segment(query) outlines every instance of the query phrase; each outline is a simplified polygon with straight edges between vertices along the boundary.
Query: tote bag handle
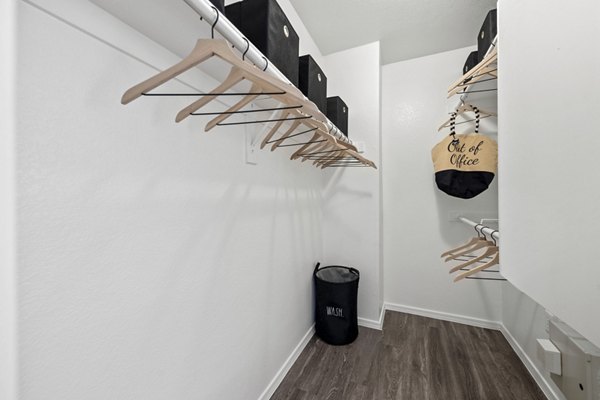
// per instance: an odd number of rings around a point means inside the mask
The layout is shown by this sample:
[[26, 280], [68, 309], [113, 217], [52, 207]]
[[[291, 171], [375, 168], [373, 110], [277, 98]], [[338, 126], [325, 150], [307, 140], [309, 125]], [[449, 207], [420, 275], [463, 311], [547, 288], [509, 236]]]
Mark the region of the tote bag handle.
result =
[[[458, 143], [458, 139], [456, 137], [455, 126], [455, 121], [458, 114], [456, 111], [451, 114], [450, 125], [450, 133], [449, 135], [453, 137], [453, 142], [454, 142]], [[470, 105], [469, 106], [475, 114], [475, 133], [477, 134], [479, 130], [480, 119], [480, 115], [479, 110], [476, 106]]]

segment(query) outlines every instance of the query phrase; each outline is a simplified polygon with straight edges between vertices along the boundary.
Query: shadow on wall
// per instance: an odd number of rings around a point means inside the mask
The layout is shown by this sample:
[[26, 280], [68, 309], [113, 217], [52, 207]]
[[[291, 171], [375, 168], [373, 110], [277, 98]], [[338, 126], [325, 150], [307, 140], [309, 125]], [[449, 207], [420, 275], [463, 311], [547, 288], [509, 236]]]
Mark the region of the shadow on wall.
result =
[[[351, 188], [349, 185], [342, 183], [342, 179], [345, 174], [349, 172], [343, 168], [339, 168], [332, 173], [326, 174], [324, 188], [323, 200], [326, 201], [332, 200], [333, 196], [341, 196], [348, 195], [347, 201], [352, 201], [352, 199], [373, 197], [372, 192], [368, 190], [363, 190], [355, 188]], [[371, 171], [371, 168], [363, 168], [367, 171]], [[352, 170], [357, 168], [348, 168]]]

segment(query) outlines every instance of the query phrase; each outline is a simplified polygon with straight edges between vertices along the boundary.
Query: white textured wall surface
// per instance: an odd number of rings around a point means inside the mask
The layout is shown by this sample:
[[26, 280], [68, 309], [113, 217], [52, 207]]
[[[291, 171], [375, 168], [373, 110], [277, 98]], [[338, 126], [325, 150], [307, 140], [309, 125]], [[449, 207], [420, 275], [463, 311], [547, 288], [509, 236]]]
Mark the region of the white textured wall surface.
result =
[[[323, 209], [324, 217], [323, 228], [324, 264], [351, 265], [362, 271], [359, 287], [359, 317], [378, 321], [382, 304], [381, 300], [380, 223], [380, 169], [364, 168], [329, 168], [323, 175], [325, 184]], [[349, 50], [325, 56], [324, 71], [328, 78], [328, 96], [340, 96], [348, 106], [349, 116], [349, 136], [353, 141], [365, 142], [365, 156], [373, 161], [380, 167], [379, 153], [380, 129], [380, 86], [379, 43], [376, 42]]]
[[[142, 98], [124, 107], [118, 102], [125, 89], [157, 72], [148, 65], [169, 65], [178, 59], [86, 2], [64, 9], [81, 19], [68, 24], [22, 2], [19, 17], [18, 208], [20, 345], [19, 350], [21, 400], [256, 399], [312, 324], [312, 264], [322, 257], [321, 222], [322, 172], [307, 165], [290, 162], [286, 151], [260, 155], [258, 167], [243, 164], [244, 128], [223, 128], [209, 134], [203, 133], [204, 118], [176, 126], [173, 115], [190, 99]], [[107, 44], [72, 26], [81, 23], [120, 41]], [[188, 84], [206, 90], [213, 84], [199, 72]], [[190, 91], [189, 87], [173, 81], [161, 90]], [[138, 59], [118, 49], [125, 45]]]
[[[449, 214], [454, 211], [469, 216], [488, 216], [497, 214], [497, 178], [487, 191], [470, 200], [452, 198], [435, 187], [433, 167], [430, 154], [432, 147], [448, 133], [436, 133], [437, 128], [447, 117], [446, 88], [459, 77], [466, 57], [472, 49], [465, 48], [408, 61], [383, 66], [382, 161], [383, 173], [383, 228], [385, 300], [387, 302], [486, 320], [499, 321], [501, 310], [501, 283], [469, 280], [453, 284], [448, 271], [450, 267], [439, 258], [441, 253], [466, 241], [475, 235], [474, 230], [460, 223], [450, 221]], [[496, 128], [494, 119], [481, 120], [481, 132], [494, 135]], [[486, 95], [480, 98], [474, 105], [493, 107], [493, 96]], [[456, 132], [465, 132], [465, 125], [459, 125]]]
[[589, 49], [600, 35], [600, 2], [593, 0], [570, 2], [551, 0], [542, 6], [528, 2], [501, 1], [499, 7], [500, 57], [499, 101], [500, 151], [500, 198], [499, 209], [501, 218], [503, 270], [508, 279], [518, 288], [595, 344], [600, 346], [600, 319], [597, 314], [600, 301], [600, 269], [594, 255], [600, 222], [600, 190], [598, 184], [598, 160], [600, 113], [600, 80], [594, 77], [600, 69], [600, 54]]
[[15, 138], [15, 100], [16, 54], [16, 1], [9, 0], [0, 2], [0, 109], [2, 113], [0, 120], [0, 298], [0, 399], [7, 400], [17, 400], [17, 316], [15, 240], [16, 235], [15, 214], [15, 198], [16, 194], [15, 175], [15, 156], [14, 152]]

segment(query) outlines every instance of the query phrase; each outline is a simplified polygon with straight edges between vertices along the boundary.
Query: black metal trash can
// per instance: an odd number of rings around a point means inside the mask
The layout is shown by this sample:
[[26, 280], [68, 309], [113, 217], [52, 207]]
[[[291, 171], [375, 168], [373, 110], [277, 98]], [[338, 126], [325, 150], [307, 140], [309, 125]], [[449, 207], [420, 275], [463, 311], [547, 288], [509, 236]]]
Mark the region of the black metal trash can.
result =
[[315, 267], [313, 275], [315, 286], [316, 299], [315, 304], [315, 322], [316, 334], [324, 341], [329, 344], [336, 345], [348, 344], [354, 341], [358, 335], [357, 312], [357, 299], [360, 274], [358, 270], [350, 267], [340, 266], [330, 266], [319, 268], [320, 262]]

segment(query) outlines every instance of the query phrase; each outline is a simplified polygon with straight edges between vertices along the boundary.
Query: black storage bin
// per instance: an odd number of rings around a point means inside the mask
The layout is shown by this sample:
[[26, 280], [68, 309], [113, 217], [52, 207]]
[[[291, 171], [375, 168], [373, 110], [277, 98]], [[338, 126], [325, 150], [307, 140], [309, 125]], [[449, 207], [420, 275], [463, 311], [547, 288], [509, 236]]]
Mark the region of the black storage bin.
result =
[[328, 119], [339, 129], [340, 129], [345, 136], [348, 137], [348, 108], [344, 101], [338, 96], [332, 97], [327, 97], [327, 110], [326, 114]]
[[298, 65], [297, 61], [299, 53], [299, 37], [282, 10], [275, 0], [245, 0], [224, 7], [226, 16], [241, 32], [255, 46], [268, 58], [269, 62], [273, 64], [296, 86], [298, 85]]
[[327, 78], [319, 66], [310, 55], [305, 55], [298, 58], [299, 68], [298, 88], [325, 114], [327, 113]]
[[348, 344], [354, 341], [358, 335], [357, 312], [357, 303], [358, 287], [360, 275], [358, 270], [350, 267], [340, 266], [330, 266], [319, 268], [319, 262], [315, 268], [313, 275], [316, 296], [315, 321], [316, 334], [325, 342], [334, 345], [341, 345]]
[[478, 62], [480, 62], [484, 57], [488, 49], [491, 45], [497, 34], [497, 9], [492, 9], [494, 10], [489, 11], [480, 30], [477, 41], [478, 41]]
[[465, 74], [478, 64], [478, 51], [472, 51], [468, 56], [465, 62], [462, 73]]
[[224, 0], [210, 0], [210, 1], [220, 12], [224, 14], [225, 12]]

